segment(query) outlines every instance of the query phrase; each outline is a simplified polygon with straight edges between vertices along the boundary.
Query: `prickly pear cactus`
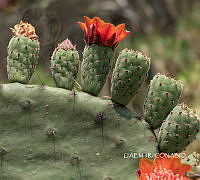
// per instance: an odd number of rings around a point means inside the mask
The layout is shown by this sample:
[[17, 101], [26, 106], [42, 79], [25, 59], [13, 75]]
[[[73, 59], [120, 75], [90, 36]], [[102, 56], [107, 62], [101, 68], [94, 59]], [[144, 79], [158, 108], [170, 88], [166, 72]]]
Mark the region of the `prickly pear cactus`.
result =
[[33, 73], [37, 64], [37, 60], [39, 55], [39, 44], [37, 35], [35, 34], [35, 30], [33, 26], [31, 24], [25, 23], [21, 21], [20, 24], [15, 25], [14, 29], [12, 29], [14, 35], [10, 41], [8, 46], [7, 67], [8, 78], [9, 82], [18, 82], [27, 84], [26, 83], [30, 80]]
[[162, 125], [160, 129], [158, 137], [159, 147], [162, 152], [181, 152], [196, 136], [199, 131], [200, 127], [200, 120], [196, 114], [184, 104], [180, 104], [175, 107], [168, 116], [166, 120]]
[[145, 101], [144, 108], [144, 119], [151, 125], [153, 129], [156, 129], [160, 127], [162, 123], [166, 118], [171, 111], [177, 104], [182, 92], [183, 88], [183, 86], [181, 82], [169, 77], [165, 76], [166, 75], [157, 74], [153, 79], [150, 84], [149, 90]]
[[79, 56], [78, 51], [76, 51], [75, 45], [74, 47], [70, 41], [70, 40], [67, 39], [60, 44], [59, 44], [57, 48], [55, 49], [51, 58], [51, 69], [53, 78], [57, 87], [64, 88], [70, 90], [72, 90], [73, 89], [75, 80], [77, 76], [79, 63]]
[[83, 92], [79, 92], [74, 96], [72, 92], [64, 89], [33, 85], [24, 85], [16, 83], [1, 85], [0, 94], [0, 146], [5, 149], [7, 153], [3, 156], [2, 163], [2, 167], [0, 175], [0, 179], [16, 179], [25, 180], [29, 179], [36, 180], [59, 180], [63, 179], [72, 180], [105, 180], [106, 178], [122, 180], [133, 180], [135, 177], [135, 172], [139, 167], [139, 159], [128, 158], [124, 158], [124, 153], [128, 154], [135, 153], [157, 153], [157, 143], [153, 134], [145, 125], [135, 117], [135, 115], [126, 108], [116, 104], [111, 101], [89, 95]]
[[[54, 81], [59, 88], [54, 88], [42, 85], [25, 85], [18, 83], [0, 84], [0, 180], [25, 180], [29, 179], [37, 180], [132, 180], [136, 178], [135, 172], [139, 167], [139, 157], [154, 155], [159, 152], [168, 152], [172, 153], [181, 151], [192, 141], [199, 129], [199, 118], [188, 108], [182, 105], [176, 106], [182, 90], [182, 84], [176, 80], [157, 74], [151, 82], [145, 105], [144, 119], [129, 110], [125, 106], [131, 99], [141, 85], [149, 68], [150, 63], [147, 57], [137, 52], [125, 50], [120, 54], [113, 74], [112, 85], [112, 98], [93, 97], [98, 94], [106, 81], [106, 77], [111, 67], [114, 50], [117, 46], [130, 32], [126, 31], [124, 24], [115, 26], [96, 17], [92, 19], [85, 17], [85, 23], [79, 23], [85, 34], [86, 46], [83, 53], [83, 60], [81, 68], [82, 89], [89, 93], [72, 91], [78, 68], [78, 53], [70, 41], [66, 40], [57, 47], [51, 58], [51, 68]], [[34, 71], [39, 50], [39, 43], [33, 27], [26, 23], [21, 22], [13, 31], [15, 35], [10, 41], [8, 49], [8, 75], [9, 81], [27, 83]], [[161, 127], [157, 138], [154, 129]], [[116, 94], [116, 88], [121, 90]]]
[[86, 46], [83, 53], [83, 60], [81, 68], [81, 82], [83, 91], [87, 92], [93, 95], [97, 96], [103, 87], [106, 81], [106, 78], [111, 67], [113, 55], [113, 49], [109, 47], [105, 47], [93, 44], [95, 45], [87, 46]]
[[120, 104], [127, 105], [131, 100], [137, 92], [140, 87], [146, 78], [147, 72], [149, 71], [150, 63], [150, 58], [149, 58], [141, 53], [133, 50], [124, 49], [120, 54], [118, 58], [113, 72], [111, 84], [111, 94], [112, 100]]

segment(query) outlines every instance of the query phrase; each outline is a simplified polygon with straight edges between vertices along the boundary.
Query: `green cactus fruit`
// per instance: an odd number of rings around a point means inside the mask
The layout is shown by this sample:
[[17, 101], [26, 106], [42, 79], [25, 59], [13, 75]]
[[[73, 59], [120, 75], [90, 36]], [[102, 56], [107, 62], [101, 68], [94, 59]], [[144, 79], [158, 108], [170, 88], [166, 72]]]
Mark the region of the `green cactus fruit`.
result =
[[103, 87], [106, 81], [106, 78], [111, 68], [113, 55], [114, 53], [112, 48], [111, 47], [107, 47], [96, 45], [97, 44], [93, 44], [90, 46], [86, 45], [83, 54], [83, 61], [81, 67], [81, 78], [82, 90], [91, 94], [95, 96], [97, 96]]
[[12, 29], [14, 35], [10, 41], [8, 46], [7, 67], [8, 78], [9, 82], [18, 82], [27, 84], [29, 80], [30, 80], [33, 73], [34, 73], [35, 67], [36, 67], [39, 54], [39, 43], [37, 35], [35, 34], [35, 30], [33, 26], [31, 24], [25, 23], [21, 21], [20, 24], [15, 25], [14, 29]]
[[182, 84], [181, 82], [169, 77], [164, 76], [166, 75], [156, 74], [158, 75], [154, 76], [153, 80], [151, 80], [149, 89], [144, 105], [144, 119], [150, 124], [153, 129], [156, 129], [160, 127], [162, 123], [166, 118], [171, 111], [177, 104], [182, 92], [183, 88]]
[[55, 49], [51, 58], [51, 69], [53, 78], [57, 87], [64, 88], [70, 90], [72, 90], [73, 89], [75, 80], [77, 76], [79, 63], [79, 56], [78, 51], [76, 51], [75, 45], [74, 47], [70, 41], [70, 40], [67, 39], [60, 44], [59, 44], [57, 48]]
[[175, 107], [170, 113], [167, 117], [166, 121], [164, 121], [161, 127], [158, 135], [158, 139], [159, 147], [162, 152], [181, 152], [185, 147], [189, 145], [189, 144], [196, 136], [199, 131], [200, 127], [200, 120], [196, 114], [184, 104], [180, 104]]
[[144, 55], [140, 52], [135, 51], [126, 49], [124, 49], [120, 54], [118, 58], [113, 72], [111, 84], [112, 84], [111, 89], [111, 94], [112, 100], [120, 104], [127, 105], [136, 93], [146, 78], [146, 75], [150, 67], [150, 58]]

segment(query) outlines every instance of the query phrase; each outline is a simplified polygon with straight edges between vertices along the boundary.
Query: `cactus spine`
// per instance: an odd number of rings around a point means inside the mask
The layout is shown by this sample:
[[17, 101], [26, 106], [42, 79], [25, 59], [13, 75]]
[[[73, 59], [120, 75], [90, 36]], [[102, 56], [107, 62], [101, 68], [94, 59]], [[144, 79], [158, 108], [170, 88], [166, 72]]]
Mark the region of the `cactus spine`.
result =
[[149, 58], [141, 53], [136, 51], [125, 49], [120, 53], [120, 54], [118, 58], [113, 72], [112, 79], [111, 84], [112, 82], [111, 90], [111, 94], [112, 100], [120, 104], [127, 105], [136, 93], [146, 78], [147, 72], [149, 71], [150, 63], [150, 58]]
[[37, 35], [35, 34], [35, 30], [33, 26], [31, 24], [25, 23], [21, 21], [20, 24], [15, 25], [14, 29], [12, 29], [12, 31], [14, 35], [10, 41], [8, 46], [7, 67], [8, 78], [9, 82], [18, 82], [27, 84], [29, 80], [30, 80], [33, 73], [37, 64], [37, 60], [39, 55], [39, 43]]
[[70, 40], [67, 39], [60, 44], [59, 44], [57, 48], [55, 49], [51, 58], [51, 69], [53, 78], [57, 87], [64, 88], [70, 90], [72, 90], [73, 89], [75, 80], [78, 72], [79, 60], [79, 56], [78, 51], [76, 51], [75, 45], [74, 47], [70, 41]]

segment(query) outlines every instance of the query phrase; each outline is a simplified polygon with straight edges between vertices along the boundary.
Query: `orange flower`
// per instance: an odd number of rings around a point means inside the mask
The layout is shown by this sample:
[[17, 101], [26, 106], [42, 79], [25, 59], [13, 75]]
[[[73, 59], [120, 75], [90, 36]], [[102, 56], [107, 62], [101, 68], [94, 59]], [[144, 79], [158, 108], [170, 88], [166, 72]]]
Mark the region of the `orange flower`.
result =
[[38, 37], [35, 32], [35, 28], [30, 24], [29, 23], [25, 23], [22, 21], [20, 21], [20, 23], [14, 26], [14, 30], [13, 28], [10, 28], [12, 31], [15, 37], [16, 36], [23, 36], [28, 38], [32, 40], [37, 40], [38, 38]]
[[189, 178], [185, 176], [185, 173], [192, 170], [192, 166], [186, 164], [182, 164], [180, 159], [176, 156], [170, 156], [166, 155], [164, 156], [160, 156], [155, 158], [155, 160], [146, 159], [146, 158], [140, 160], [139, 165], [140, 169], [138, 173], [138, 180], [189, 180]]
[[116, 48], [120, 41], [124, 40], [130, 32], [125, 30], [125, 24], [121, 24], [115, 27], [114, 25], [110, 23], [106, 23], [98, 17], [93, 17], [95, 18], [91, 19], [88, 17], [84, 16], [85, 23], [79, 22], [78, 22], [82, 29], [85, 33], [85, 38], [84, 36], [85, 41], [88, 45], [95, 44], [108, 47]]

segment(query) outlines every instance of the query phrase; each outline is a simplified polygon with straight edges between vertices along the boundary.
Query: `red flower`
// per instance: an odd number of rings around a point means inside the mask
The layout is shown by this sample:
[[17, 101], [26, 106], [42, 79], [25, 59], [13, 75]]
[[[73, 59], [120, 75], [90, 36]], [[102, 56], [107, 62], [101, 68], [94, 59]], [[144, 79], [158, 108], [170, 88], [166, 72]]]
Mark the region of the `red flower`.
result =
[[138, 175], [138, 180], [189, 180], [189, 178], [185, 176], [185, 173], [192, 170], [192, 166], [186, 164], [182, 164], [180, 159], [179, 158], [174, 156], [170, 156], [166, 155], [167, 156], [160, 157], [160, 156], [155, 158], [155, 160], [145, 159], [141, 159], [139, 164], [140, 168]]
[[120, 41], [124, 40], [130, 32], [125, 30], [125, 24], [121, 24], [115, 27], [114, 25], [110, 23], [106, 23], [98, 17], [93, 17], [95, 18], [91, 19], [88, 17], [84, 16], [85, 23], [79, 22], [78, 22], [82, 29], [85, 33], [85, 38], [84, 36], [85, 41], [88, 45], [95, 44], [108, 47], [116, 48]]

